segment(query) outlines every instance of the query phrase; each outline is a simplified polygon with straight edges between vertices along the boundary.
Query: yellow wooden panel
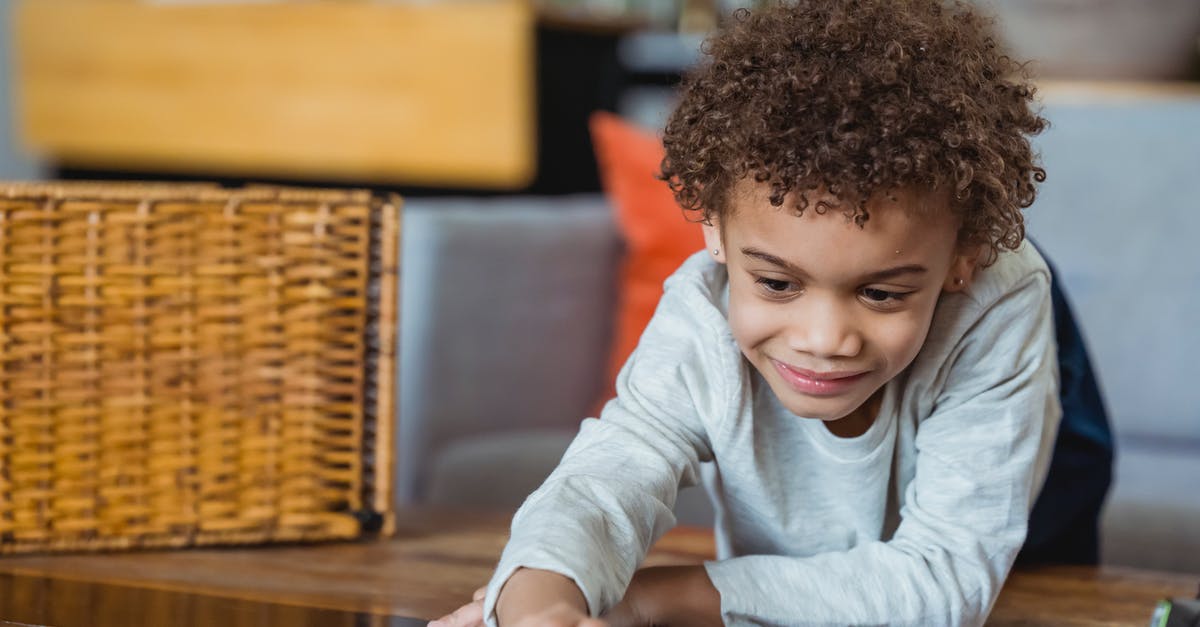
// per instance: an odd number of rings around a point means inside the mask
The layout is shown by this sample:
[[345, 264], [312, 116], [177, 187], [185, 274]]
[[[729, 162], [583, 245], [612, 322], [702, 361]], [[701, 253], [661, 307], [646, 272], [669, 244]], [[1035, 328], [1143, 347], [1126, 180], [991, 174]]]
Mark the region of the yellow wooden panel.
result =
[[531, 180], [535, 167], [533, 10], [522, 0], [491, 0], [421, 3], [370, 0], [255, 3], [160, 3], [93, 0], [19, 0], [15, 5], [18, 129], [31, 149], [73, 166], [231, 175], [306, 177], [432, 185], [519, 187]]

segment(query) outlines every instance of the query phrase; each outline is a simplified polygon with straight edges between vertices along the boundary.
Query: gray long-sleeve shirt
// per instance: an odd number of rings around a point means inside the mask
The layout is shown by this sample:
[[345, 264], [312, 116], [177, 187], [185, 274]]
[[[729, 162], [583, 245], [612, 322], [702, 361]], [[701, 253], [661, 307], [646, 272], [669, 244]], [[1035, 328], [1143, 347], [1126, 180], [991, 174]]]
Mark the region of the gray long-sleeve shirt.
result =
[[698, 482], [702, 462], [712, 462], [707, 477], [717, 510], [718, 560], [706, 563], [707, 573], [720, 594], [723, 618], [727, 625], [976, 625], [985, 621], [1024, 538], [1030, 508], [1044, 478], [1060, 414], [1048, 268], [1027, 243], [981, 271], [967, 291], [941, 295], [927, 340], [913, 363], [885, 386], [879, 415], [867, 432], [851, 439], [834, 436], [819, 420], [800, 418], [784, 409], [756, 370], [744, 360], [728, 328], [726, 269], [702, 253], [693, 256], [668, 280], [658, 310], [618, 379], [618, 397], [606, 405], [600, 419], [587, 419], [556, 470], [516, 513], [509, 542], [487, 592], [484, 611], [490, 626], [496, 626], [494, 607], [500, 587], [519, 566], [554, 571], [575, 580], [595, 616], [617, 603], [650, 545], [675, 523], [672, 511], [678, 488]]

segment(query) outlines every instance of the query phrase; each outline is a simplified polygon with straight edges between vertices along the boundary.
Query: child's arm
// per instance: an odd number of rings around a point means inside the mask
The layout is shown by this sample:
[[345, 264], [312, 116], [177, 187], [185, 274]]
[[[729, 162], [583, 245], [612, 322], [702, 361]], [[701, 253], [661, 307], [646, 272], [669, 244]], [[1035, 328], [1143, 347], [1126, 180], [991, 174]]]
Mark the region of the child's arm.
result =
[[722, 623], [720, 597], [702, 565], [650, 567], [636, 572], [623, 600], [603, 617], [614, 627], [656, 625], [682, 625], [690, 627], [721, 627]]
[[[497, 607], [496, 614], [505, 625], [519, 626], [531, 623], [543, 627], [550, 625], [569, 627], [611, 627], [603, 621], [589, 618], [582, 594], [571, 580], [556, 573], [529, 569], [518, 569], [504, 586], [502, 600]], [[429, 623], [427, 627], [483, 627], [483, 600], [488, 588], [482, 587], [473, 593], [473, 601], [444, 616]]]
[[[684, 625], [691, 627], [718, 627], [722, 625], [719, 596], [702, 565], [653, 567], [636, 572], [623, 600], [603, 616], [603, 621], [589, 618], [582, 594], [572, 581], [556, 573], [519, 568], [503, 587], [496, 613], [503, 625], [521, 625], [530, 620], [539, 626], [547, 623], [571, 625], [577, 627], [640, 627], [653, 624]], [[430, 623], [428, 627], [483, 627], [483, 600], [487, 587], [475, 591], [473, 602]]]
[[706, 564], [709, 576], [720, 593], [724, 620], [728, 625], [825, 625], [829, 624], [976, 625], [984, 621], [1024, 540], [1029, 510], [1044, 477], [1060, 412], [1057, 399], [1057, 367], [1047, 275], [1038, 272], [997, 297], [986, 307], [972, 303], [977, 310], [959, 316], [972, 327], [957, 344], [950, 360], [929, 380], [932, 411], [917, 430], [915, 475], [905, 492], [899, 528], [889, 542], [864, 542], [849, 550], [806, 557], [748, 556]]
[[606, 406], [600, 419], [587, 419], [557, 468], [540, 489], [528, 498], [514, 517], [511, 536], [485, 598], [484, 617], [494, 626], [496, 609], [508, 601], [505, 583], [519, 567], [555, 572], [575, 583], [585, 600], [587, 613], [595, 617], [618, 603], [649, 546], [675, 523], [673, 508], [679, 487], [697, 483], [700, 463], [713, 457], [700, 416], [726, 412], [728, 400], [725, 368], [738, 368], [736, 347], [727, 335], [723, 317], [694, 290], [673, 290], [669, 286], [637, 349], [617, 379], [618, 396]]
[[583, 627], [603, 624], [599, 621], [590, 621], [587, 611], [587, 605], [582, 593], [572, 580], [554, 572], [521, 568], [517, 570], [503, 587], [496, 611], [499, 622], [505, 625], [519, 625], [532, 619], [541, 623], [552, 621], [561, 624]]

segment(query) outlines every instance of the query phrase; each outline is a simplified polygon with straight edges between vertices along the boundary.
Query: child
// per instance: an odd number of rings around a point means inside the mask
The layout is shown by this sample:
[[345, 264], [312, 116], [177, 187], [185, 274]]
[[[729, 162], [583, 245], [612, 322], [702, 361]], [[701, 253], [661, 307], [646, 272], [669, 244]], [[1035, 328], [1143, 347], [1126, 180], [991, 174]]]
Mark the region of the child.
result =
[[[961, 3], [946, 5], [936, 0], [801, 0], [738, 15], [708, 46], [711, 59], [685, 81], [681, 103], [667, 124], [663, 173], [681, 205], [703, 221], [707, 249], [690, 258], [667, 282], [658, 310], [618, 380], [618, 394], [597, 419], [587, 419], [553, 475], [522, 505], [487, 595], [440, 622], [447, 625], [681, 625], [982, 624], [1025, 537], [1030, 508], [1044, 478], [1060, 414], [1048, 269], [1024, 237], [1022, 217], [1045, 173], [1035, 164], [1028, 137], [1042, 130], [1022, 68], [1000, 52], [986, 22]], [[672, 509], [678, 489], [700, 480], [702, 462], [711, 462], [706, 482], [717, 509], [718, 560], [698, 566], [635, 570], [651, 544], [674, 524]]]

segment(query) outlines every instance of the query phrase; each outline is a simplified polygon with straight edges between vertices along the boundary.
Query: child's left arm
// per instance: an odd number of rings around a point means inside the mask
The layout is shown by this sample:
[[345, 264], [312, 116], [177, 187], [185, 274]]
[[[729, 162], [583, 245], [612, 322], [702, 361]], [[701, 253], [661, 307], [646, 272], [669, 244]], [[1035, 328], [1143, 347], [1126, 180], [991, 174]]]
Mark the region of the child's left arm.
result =
[[849, 550], [805, 557], [747, 556], [706, 564], [707, 572], [720, 596], [722, 618], [729, 625], [827, 625], [831, 624], [970, 625], [983, 623], [1024, 540], [1029, 511], [1046, 470], [1060, 413], [1057, 396], [1057, 369], [1048, 275], [1036, 271], [987, 304], [961, 317], [971, 323], [931, 385], [933, 409], [917, 430], [915, 475], [905, 491], [899, 527], [890, 541], [864, 542]]

